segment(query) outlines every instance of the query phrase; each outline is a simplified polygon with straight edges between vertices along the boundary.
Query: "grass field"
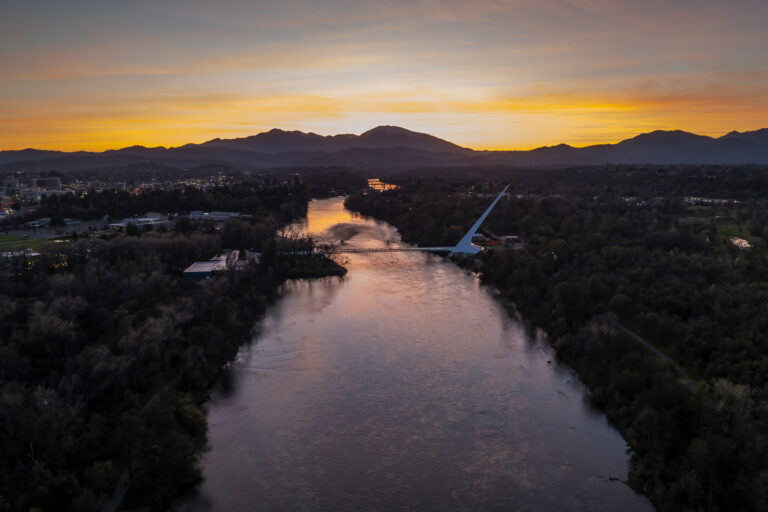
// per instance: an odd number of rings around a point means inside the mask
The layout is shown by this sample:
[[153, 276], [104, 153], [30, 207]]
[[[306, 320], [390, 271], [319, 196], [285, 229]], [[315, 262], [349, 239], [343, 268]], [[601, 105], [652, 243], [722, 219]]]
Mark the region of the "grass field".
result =
[[740, 237], [744, 235], [738, 228], [736, 224], [723, 224], [718, 226], [717, 225], [718, 232], [721, 236], [728, 237]]
[[0, 234], [0, 243], [14, 242], [17, 241], [24, 240], [24, 238], [22, 237], [12, 235], [8, 235]]
[[65, 237], [53, 239], [25, 239], [18, 237], [8, 237], [4, 235], [0, 235], [0, 251], [16, 251], [26, 249], [30, 249], [34, 251], [40, 251], [46, 249], [50, 249], [54, 247], [69, 243], [72, 241], [70, 237]]

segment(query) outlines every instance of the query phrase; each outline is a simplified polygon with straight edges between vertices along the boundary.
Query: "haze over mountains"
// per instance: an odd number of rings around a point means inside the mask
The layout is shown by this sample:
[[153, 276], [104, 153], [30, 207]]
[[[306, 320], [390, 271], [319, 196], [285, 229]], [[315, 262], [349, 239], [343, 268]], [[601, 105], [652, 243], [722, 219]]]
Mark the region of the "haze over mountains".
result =
[[346, 134], [329, 136], [275, 129], [247, 137], [232, 139], [215, 139], [199, 144], [190, 144], [172, 148], [135, 146], [101, 152], [64, 152], [29, 149], [0, 151], [0, 169], [30, 171], [119, 168], [149, 162], [160, 165], [181, 168], [217, 163], [254, 169], [335, 166], [400, 170], [414, 168], [449, 166], [543, 166], [625, 164], [768, 164], [768, 128], [749, 132], [734, 131], [716, 138], [680, 131], [656, 131], [642, 134], [615, 144], [602, 144], [579, 148], [563, 144], [524, 151], [478, 151], [462, 147], [434, 136], [393, 126], [379, 126], [360, 135]]

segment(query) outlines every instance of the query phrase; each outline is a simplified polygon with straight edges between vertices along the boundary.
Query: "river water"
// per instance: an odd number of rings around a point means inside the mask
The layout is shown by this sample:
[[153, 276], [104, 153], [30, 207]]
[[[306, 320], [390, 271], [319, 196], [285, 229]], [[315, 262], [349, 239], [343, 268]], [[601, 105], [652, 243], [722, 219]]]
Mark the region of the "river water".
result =
[[[477, 278], [440, 257], [419, 253], [349, 254], [346, 277], [291, 281], [282, 286], [281, 297], [267, 312], [252, 343], [243, 347], [232, 365], [227, 385], [215, 391], [208, 405], [209, 445], [203, 457], [205, 479], [197, 493], [177, 508], [185, 512], [313, 510], [333, 511], [398, 510], [553, 510], [653, 510], [647, 500], [627, 487], [628, 457], [624, 440], [585, 400], [585, 389], [571, 371], [558, 365], [545, 341], [529, 333], [506, 313]], [[306, 221], [294, 227], [322, 240], [343, 241], [348, 247], [383, 247], [400, 242], [397, 231], [389, 224], [347, 213], [340, 198], [312, 201]]]

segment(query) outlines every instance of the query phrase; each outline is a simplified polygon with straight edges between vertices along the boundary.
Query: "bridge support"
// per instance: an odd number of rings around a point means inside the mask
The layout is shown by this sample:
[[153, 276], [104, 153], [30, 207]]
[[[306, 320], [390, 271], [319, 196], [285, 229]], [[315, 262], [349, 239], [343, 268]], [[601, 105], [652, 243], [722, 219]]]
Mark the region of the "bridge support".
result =
[[486, 218], [507, 190], [509, 186], [508, 184], [472, 226], [455, 247], [451, 250], [451, 254], [476, 254], [484, 249], [483, 248], [472, 244], [472, 239]]

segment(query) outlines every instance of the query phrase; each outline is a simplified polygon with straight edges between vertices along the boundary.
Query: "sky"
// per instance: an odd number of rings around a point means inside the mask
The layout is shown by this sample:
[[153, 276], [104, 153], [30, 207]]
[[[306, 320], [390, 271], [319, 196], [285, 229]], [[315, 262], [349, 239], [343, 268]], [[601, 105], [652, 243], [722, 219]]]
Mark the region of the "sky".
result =
[[294, 0], [266, 1], [256, 0], [0, 0], [0, 149], [100, 150], [135, 145], [174, 146], [216, 138], [242, 137], [274, 128], [329, 134], [360, 133], [378, 125], [394, 125], [429, 133], [475, 149], [525, 149], [564, 142], [577, 146], [616, 141], [655, 129], [680, 129], [713, 136], [768, 127], [768, 0]]

